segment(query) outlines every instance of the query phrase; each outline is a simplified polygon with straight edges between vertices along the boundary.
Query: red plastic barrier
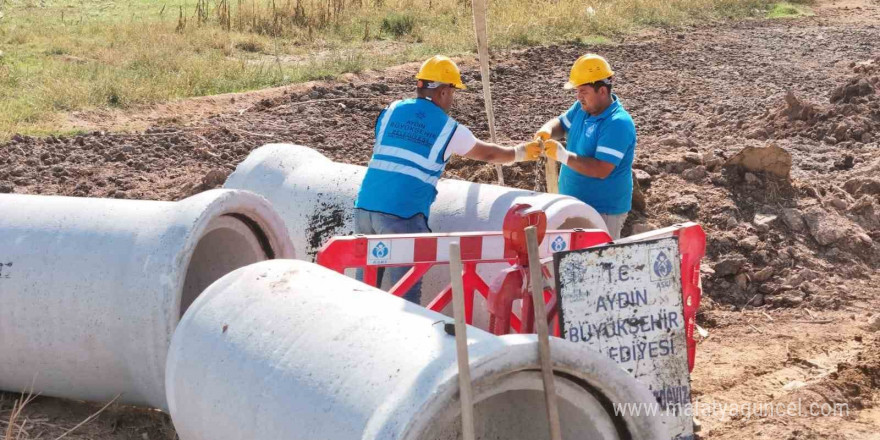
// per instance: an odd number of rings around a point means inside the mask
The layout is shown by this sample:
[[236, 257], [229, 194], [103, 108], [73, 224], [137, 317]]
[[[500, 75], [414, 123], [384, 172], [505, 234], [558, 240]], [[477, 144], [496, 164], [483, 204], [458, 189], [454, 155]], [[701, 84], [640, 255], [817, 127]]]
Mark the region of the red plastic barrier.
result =
[[[490, 295], [489, 285], [477, 272], [477, 265], [492, 263], [506, 263], [513, 266], [518, 264], [518, 253], [513, 249], [506, 246], [503, 232], [478, 232], [474, 233], [442, 234], [363, 235], [331, 238], [318, 252], [316, 263], [341, 273], [348, 269], [364, 269], [364, 283], [377, 287], [378, 268], [412, 266], [409, 272], [390, 289], [389, 293], [402, 297], [432, 266], [449, 264], [448, 245], [452, 242], [459, 242], [462, 254], [466, 322], [472, 325], [474, 296], [477, 291], [487, 300]], [[546, 232], [540, 247], [540, 256], [546, 259], [556, 252], [584, 248], [609, 242], [610, 238], [606, 232], [599, 230], [552, 230]], [[439, 312], [451, 302], [451, 286], [447, 286], [434, 296], [426, 308]], [[555, 296], [549, 288], [545, 295], [552, 318], [556, 317]], [[516, 331], [521, 330], [518, 316], [511, 315], [511, 327]]]
[[[350, 268], [364, 269], [364, 283], [376, 286], [378, 269], [384, 267], [412, 266], [409, 272], [391, 288], [390, 293], [402, 297], [432, 266], [449, 264], [448, 247], [451, 242], [459, 241], [462, 254], [466, 320], [469, 325], [473, 323], [474, 293], [478, 292], [486, 299], [490, 320], [490, 332], [504, 334], [512, 331], [530, 334], [533, 330], [531, 296], [522, 294], [528, 283], [528, 270], [523, 264], [523, 249], [521, 230], [530, 225], [540, 226], [541, 211], [528, 211], [527, 206], [518, 205], [511, 208], [505, 221], [505, 231], [449, 234], [414, 234], [334, 237], [322, 247], [317, 256], [317, 263], [341, 273]], [[679, 238], [683, 308], [688, 351], [688, 363], [690, 371], [694, 367], [696, 343], [694, 338], [695, 320], [701, 297], [700, 274], [700, 261], [705, 254], [706, 236], [699, 224], [689, 222], [617, 240], [616, 245], [675, 236]], [[556, 252], [582, 249], [611, 242], [610, 236], [602, 230], [546, 230], [540, 245], [540, 255], [544, 263]], [[487, 263], [508, 263], [510, 267], [501, 272], [491, 281], [492, 287], [477, 273], [477, 265]], [[426, 308], [439, 312], [452, 301], [451, 286], [447, 286], [434, 297]], [[556, 296], [551, 286], [544, 291], [548, 322], [553, 322], [557, 317]], [[516, 300], [522, 300], [519, 317], [510, 309]], [[554, 333], [559, 335], [559, 325], [553, 325]], [[551, 273], [544, 268], [544, 274], [548, 279]], [[519, 321], [521, 317], [526, 317], [524, 324]]]

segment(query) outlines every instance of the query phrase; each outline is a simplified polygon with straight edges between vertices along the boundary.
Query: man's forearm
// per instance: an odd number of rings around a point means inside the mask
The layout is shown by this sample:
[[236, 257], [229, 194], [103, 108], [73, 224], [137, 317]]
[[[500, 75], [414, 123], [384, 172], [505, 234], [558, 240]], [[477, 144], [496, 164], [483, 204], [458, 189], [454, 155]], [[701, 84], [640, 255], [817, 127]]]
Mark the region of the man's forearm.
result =
[[489, 147], [490, 154], [488, 154], [484, 160], [485, 162], [494, 163], [500, 163], [502, 164], [514, 162], [516, 158], [515, 151], [515, 147], [507, 147], [496, 144], [486, 143], [487, 147]]
[[614, 165], [591, 157], [582, 157], [569, 152], [567, 160], [565, 164], [573, 170], [585, 176], [601, 179], [605, 179], [614, 170]]
[[516, 158], [515, 147], [507, 147], [492, 143], [477, 140], [475, 145], [465, 157], [491, 163], [507, 163], [514, 162]]

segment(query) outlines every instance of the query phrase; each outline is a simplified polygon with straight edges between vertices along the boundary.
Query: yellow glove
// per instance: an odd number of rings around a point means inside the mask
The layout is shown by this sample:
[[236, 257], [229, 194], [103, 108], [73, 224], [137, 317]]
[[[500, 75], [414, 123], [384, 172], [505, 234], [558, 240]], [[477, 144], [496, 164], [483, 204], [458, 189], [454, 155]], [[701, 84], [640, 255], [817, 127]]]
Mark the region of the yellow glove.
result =
[[560, 142], [551, 139], [551, 140], [544, 141], [544, 154], [548, 157], [554, 160], [563, 164], [567, 164], [568, 160], [573, 155], [565, 149]]
[[543, 127], [537, 131], [534, 136], [535, 141], [536, 140], [540, 139], [546, 141], [551, 138], [551, 132], [547, 129]]
[[528, 161], [534, 161], [541, 155], [542, 151], [541, 143], [537, 140], [533, 140], [516, 146], [514, 147], [515, 155], [514, 162]]

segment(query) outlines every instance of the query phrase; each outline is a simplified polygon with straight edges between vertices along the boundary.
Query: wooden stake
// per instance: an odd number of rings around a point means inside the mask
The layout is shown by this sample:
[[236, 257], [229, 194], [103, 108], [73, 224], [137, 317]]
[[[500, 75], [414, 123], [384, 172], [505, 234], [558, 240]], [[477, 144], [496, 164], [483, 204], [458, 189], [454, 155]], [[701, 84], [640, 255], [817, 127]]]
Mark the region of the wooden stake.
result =
[[[545, 168], [546, 190], [547, 193], [555, 194], [559, 194], [558, 185], [558, 170], [556, 161], [548, 157], [545, 157]], [[543, 141], [541, 141], [542, 147], [543, 150]]]
[[[480, 62], [481, 77], [483, 93], [487, 117], [490, 133], [490, 142], [497, 143], [494, 118], [494, 113], [491, 96], [490, 75], [488, 63], [487, 15], [487, 0], [472, 0], [472, 4], [478, 53]], [[504, 185], [504, 181], [501, 164], [496, 164], [496, 171], [498, 178], [499, 185]]]
[[459, 384], [460, 388], [463, 440], [474, 440], [473, 398], [471, 386], [471, 380], [469, 368], [469, 360], [467, 344], [467, 326], [465, 320], [463, 279], [462, 278], [463, 270], [459, 243], [455, 242], [449, 244], [450, 271], [453, 299], [453, 307], [457, 358], [459, 371]]
[[555, 390], [555, 386], [549, 343], [549, 334], [543, 294], [544, 282], [538, 247], [537, 232], [535, 226], [528, 226], [525, 230], [526, 235], [533, 306], [535, 317], [535, 326], [538, 334], [539, 352], [544, 386], [547, 415], [550, 427], [550, 440], [562, 440], [560, 424]]

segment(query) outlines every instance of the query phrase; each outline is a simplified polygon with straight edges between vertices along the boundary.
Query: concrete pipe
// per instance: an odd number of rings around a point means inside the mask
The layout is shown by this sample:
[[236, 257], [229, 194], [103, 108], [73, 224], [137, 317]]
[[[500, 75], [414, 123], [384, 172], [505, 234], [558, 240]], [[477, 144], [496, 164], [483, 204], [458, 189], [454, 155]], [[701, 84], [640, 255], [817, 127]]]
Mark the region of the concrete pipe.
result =
[[[299, 145], [285, 144], [270, 144], [254, 150], [227, 180], [225, 187], [253, 191], [268, 198], [285, 220], [295, 247], [306, 251], [298, 253], [298, 258], [313, 262], [315, 254], [324, 243], [333, 236], [354, 234], [353, 207], [366, 167], [334, 162], [313, 149]], [[524, 203], [546, 211], [549, 229], [589, 228], [606, 229], [604, 222], [595, 209], [571, 197], [451, 179], [441, 179], [438, 185], [438, 195], [431, 212], [428, 224], [434, 232], [501, 231], [505, 214], [514, 204]], [[448, 271], [443, 267], [432, 268], [424, 277], [422, 302], [424, 306], [449, 283]], [[482, 328], [487, 328], [488, 324], [485, 302], [481, 296], [477, 296], [474, 323]], [[478, 267], [478, 273], [488, 282], [506, 266], [502, 264], [485, 264]], [[392, 286], [387, 276], [382, 286], [386, 290]]]
[[[365, 172], [365, 167], [334, 162], [313, 149], [299, 145], [285, 144], [269, 144], [255, 150], [240, 164], [226, 182], [224, 187], [253, 191], [267, 198], [284, 218], [295, 247], [306, 251], [299, 253], [299, 258], [313, 261], [314, 255], [325, 241], [335, 235], [348, 235], [353, 233], [353, 205]], [[513, 204], [526, 203], [547, 212], [548, 229], [586, 228], [606, 229], [600, 215], [591, 207], [571, 197], [442, 178], [438, 185], [438, 196], [432, 208], [428, 226], [435, 232], [501, 231], [504, 216]]]
[[294, 252], [283, 221], [264, 198], [244, 191], [213, 190], [176, 202], [144, 201], [25, 195], [0, 195], [0, 362], [0, 389], [15, 391], [31, 389], [42, 394], [83, 400], [106, 401], [119, 394], [124, 403], [165, 408], [165, 360], [173, 331], [184, 311], [208, 285], [232, 270], [270, 258], [294, 258]]
[[[166, 380], [169, 407], [176, 430], [182, 440], [369, 439], [445, 440], [461, 438], [455, 339], [444, 331], [444, 317], [319, 266], [302, 261], [280, 260], [259, 263], [232, 272], [211, 285], [186, 313], [174, 335], [168, 357]], [[651, 392], [610, 360], [562, 339], [550, 338], [564, 439], [668, 439], [666, 419], [626, 413], [616, 416], [612, 403], [656, 404]], [[468, 336], [475, 406], [477, 439], [548, 439], [537, 343], [533, 335], [495, 336], [471, 327]]]

